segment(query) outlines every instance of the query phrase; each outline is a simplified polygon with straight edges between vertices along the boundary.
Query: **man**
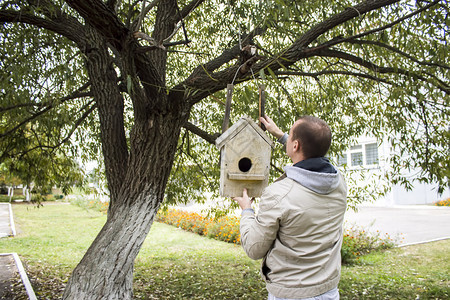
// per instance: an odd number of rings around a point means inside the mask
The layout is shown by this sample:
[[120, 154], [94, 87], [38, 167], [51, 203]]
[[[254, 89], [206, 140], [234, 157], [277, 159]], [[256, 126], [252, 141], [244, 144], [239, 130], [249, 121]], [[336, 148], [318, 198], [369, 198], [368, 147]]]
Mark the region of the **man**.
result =
[[252, 200], [248, 197], [245, 188], [242, 197], [232, 198], [237, 201], [242, 209], [240, 228], [242, 246], [249, 257], [253, 259], [263, 259], [261, 270], [269, 295], [269, 300], [282, 299], [340, 299], [337, 287], [340, 279], [341, 259], [340, 252], [343, 236], [342, 228], [346, 204], [347, 189], [343, 177], [325, 156], [331, 144], [331, 132], [326, 122], [316, 117], [304, 116], [294, 123], [288, 135], [283, 133], [268, 116], [260, 119], [270, 133], [277, 137], [281, 143], [285, 143], [287, 154], [293, 162], [293, 166], [285, 166], [285, 174], [264, 190], [260, 200], [258, 215], [256, 216], [251, 206]]

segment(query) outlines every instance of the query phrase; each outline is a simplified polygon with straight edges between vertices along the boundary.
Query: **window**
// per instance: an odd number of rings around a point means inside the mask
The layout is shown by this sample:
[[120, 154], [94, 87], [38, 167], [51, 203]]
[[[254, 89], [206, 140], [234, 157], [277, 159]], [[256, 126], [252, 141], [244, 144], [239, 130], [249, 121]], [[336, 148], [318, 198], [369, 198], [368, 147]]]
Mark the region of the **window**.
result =
[[351, 146], [350, 149], [351, 150], [362, 150], [362, 145], [353, 145], [355, 146]]
[[355, 153], [351, 153], [351, 166], [359, 166], [363, 165], [363, 153], [361, 152], [353, 152]]
[[378, 148], [376, 143], [370, 143], [372, 144], [367, 144], [365, 145], [366, 163], [368, 165], [378, 164]]
[[350, 147], [348, 151], [347, 151], [337, 158], [338, 166], [348, 165], [350, 167], [372, 167], [375, 165], [379, 164], [378, 151], [378, 146], [376, 142], [374, 143], [369, 143], [354, 145]]
[[348, 164], [347, 159], [347, 155], [348, 154], [344, 153], [342, 155], [338, 157], [338, 163], [340, 166], [345, 165], [347, 165]]

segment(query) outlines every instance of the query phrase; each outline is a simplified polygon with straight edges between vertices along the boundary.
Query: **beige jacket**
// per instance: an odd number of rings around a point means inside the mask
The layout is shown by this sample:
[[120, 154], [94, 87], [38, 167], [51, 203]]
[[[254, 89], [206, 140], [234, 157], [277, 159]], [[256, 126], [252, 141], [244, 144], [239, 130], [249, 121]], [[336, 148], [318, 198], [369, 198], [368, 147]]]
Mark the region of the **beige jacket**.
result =
[[341, 260], [340, 252], [343, 236], [342, 226], [346, 207], [346, 196], [347, 190], [345, 182], [341, 174], [326, 174], [313, 172], [295, 167], [285, 167], [286, 174], [264, 190], [261, 198], [258, 214], [256, 218], [252, 210], [246, 210], [242, 212], [240, 228], [242, 245], [248, 256], [253, 259], [263, 259], [261, 272], [268, 291], [277, 297], [284, 298], [303, 298], [317, 296], [337, 287], [340, 278]]

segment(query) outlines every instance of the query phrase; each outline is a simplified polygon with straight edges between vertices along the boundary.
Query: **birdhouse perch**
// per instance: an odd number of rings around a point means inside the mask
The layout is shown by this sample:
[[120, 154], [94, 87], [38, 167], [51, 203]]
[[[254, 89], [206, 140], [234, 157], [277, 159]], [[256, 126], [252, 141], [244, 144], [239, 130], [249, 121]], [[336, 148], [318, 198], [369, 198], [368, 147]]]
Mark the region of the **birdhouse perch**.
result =
[[233, 197], [242, 196], [243, 189], [247, 188], [249, 197], [257, 197], [261, 196], [263, 189], [267, 186], [270, 167], [271, 148], [273, 147], [273, 142], [265, 133], [250, 117], [244, 116], [237, 122], [222, 134], [216, 141], [216, 147], [221, 151], [220, 172], [220, 195], [224, 197]]

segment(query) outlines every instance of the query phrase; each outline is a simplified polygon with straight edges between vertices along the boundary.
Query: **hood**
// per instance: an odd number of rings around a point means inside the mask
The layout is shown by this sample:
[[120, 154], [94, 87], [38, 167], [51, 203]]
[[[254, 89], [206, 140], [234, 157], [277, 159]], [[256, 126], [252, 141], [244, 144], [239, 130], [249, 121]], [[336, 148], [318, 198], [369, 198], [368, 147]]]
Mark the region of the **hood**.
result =
[[328, 168], [334, 169], [335, 173], [313, 171], [296, 166], [288, 166], [284, 167], [285, 172], [287, 177], [297, 182], [303, 186], [319, 194], [328, 194], [337, 188], [339, 184], [340, 179], [340, 175], [336, 168], [328, 162]]

